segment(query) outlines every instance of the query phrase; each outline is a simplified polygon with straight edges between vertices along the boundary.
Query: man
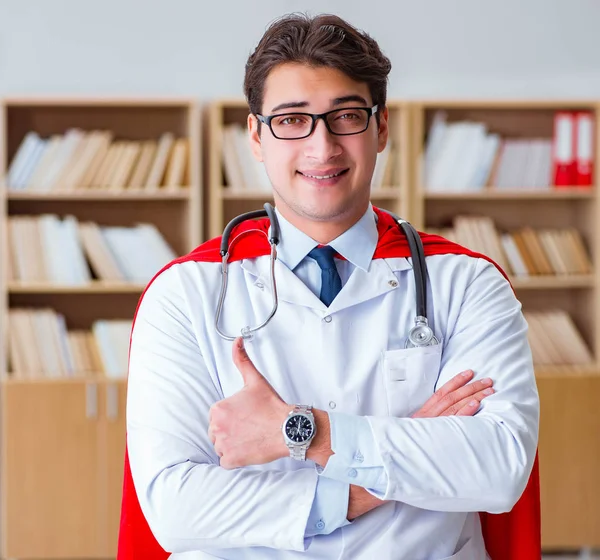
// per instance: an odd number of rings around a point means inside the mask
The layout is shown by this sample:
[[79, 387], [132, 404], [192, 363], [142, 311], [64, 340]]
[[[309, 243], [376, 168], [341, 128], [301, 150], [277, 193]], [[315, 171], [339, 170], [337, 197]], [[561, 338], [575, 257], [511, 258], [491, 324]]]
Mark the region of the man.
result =
[[[251, 112], [248, 122], [253, 153], [264, 164], [272, 184], [281, 234], [275, 270], [280, 304], [272, 321], [247, 340], [225, 341], [214, 329], [221, 280], [221, 260], [215, 240], [165, 268], [148, 287], [140, 303], [131, 339], [127, 421], [129, 462], [126, 477], [119, 558], [165, 558], [161, 551], [194, 554], [185, 558], [269, 559], [318, 558], [419, 560], [428, 559], [480, 560], [494, 553], [493, 560], [533, 560], [539, 549], [535, 512], [536, 483], [523, 495], [536, 459], [539, 404], [522, 311], [505, 277], [492, 263], [461, 248], [424, 236], [429, 277], [429, 315], [438, 343], [428, 347], [404, 348], [415, 313], [415, 284], [405, 238], [391, 218], [369, 204], [370, 184], [377, 155], [387, 143], [386, 82], [391, 65], [374, 41], [339, 18], [290, 16], [272, 24], [247, 62], [245, 88]], [[270, 312], [268, 221], [235, 228], [229, 247], [228, 289], [219, 324], [223, 332], [236, 333], [263, 320]], [[510, 541], [512, 528], [489, 537], [486, 518], [477, 512], [507, 513], [526, 496], [527, 502], [516, 525], [521, 531], [530, 520], [534, 530], [510, 552], [498, 552], [498, 541]]]

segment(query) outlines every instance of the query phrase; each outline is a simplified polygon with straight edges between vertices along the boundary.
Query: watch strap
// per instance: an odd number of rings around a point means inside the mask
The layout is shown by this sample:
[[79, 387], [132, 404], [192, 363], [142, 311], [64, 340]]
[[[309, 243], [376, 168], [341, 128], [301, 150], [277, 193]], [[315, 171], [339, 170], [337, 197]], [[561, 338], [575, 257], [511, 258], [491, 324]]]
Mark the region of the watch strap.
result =
[[292, 413], [312, 414], [312, 406], [308, 405], [300, 405], [296, 404], [293, 409]]
[[301, 446], [291, 446], [289, 447], [290, 453], [290, 457], [293, 459], [301, 461], [305, 461], [306, 459], [306, 453], [307, 449], [305, 444]]

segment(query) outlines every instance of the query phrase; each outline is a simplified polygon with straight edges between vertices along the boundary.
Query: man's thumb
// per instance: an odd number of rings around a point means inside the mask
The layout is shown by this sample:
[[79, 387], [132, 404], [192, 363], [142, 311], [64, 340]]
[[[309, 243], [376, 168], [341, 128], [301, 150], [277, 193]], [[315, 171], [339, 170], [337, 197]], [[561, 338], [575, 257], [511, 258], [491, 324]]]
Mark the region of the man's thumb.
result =
[[258, 378], [263, 378], [259, 371], [255, 367], [247, 353], [244, 345], [244, 341], [242, 337], [238, 337], [234, 342], [233, 347], [233, 359], [234, 363], [242, 375], [245, 385], [247, 385]]

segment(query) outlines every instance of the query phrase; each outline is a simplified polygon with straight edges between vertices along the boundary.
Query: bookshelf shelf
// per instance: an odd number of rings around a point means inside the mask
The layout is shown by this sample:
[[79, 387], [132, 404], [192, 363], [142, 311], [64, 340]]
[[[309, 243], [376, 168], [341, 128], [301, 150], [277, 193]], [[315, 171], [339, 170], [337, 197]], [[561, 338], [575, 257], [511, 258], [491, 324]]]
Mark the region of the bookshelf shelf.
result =
[[490, 188], [482, 191], [468, 192], [427, 192], [422, 189], [424, 199], [428, 201], [436, 201], [459, 200], [463, 201], [474, 200], [486, 201], [509, 200], [530, 200], [534, 201], [545, 200], [582, 199], [586, 200], [595, 198], [596, 194], [596, 188], [585, 188], [569, 187], [567, 188], [545, 189], [534, 190], [520, 189], [498, 189]]
[[537, 366], [535, 372], [536, 378], [540, 379], [545, 378], [553, 378], [553, 379], [565, 377], [591, 377], [596, 378], [600, 377], [600, 364], [595, 363], [593, 364], [572, 365], [554, 366]]
[[69, 285], [60, 285], [44, 283], [9, 283], [7, 291], [11, 294], [113, 294], [125, 294], [130, 293], [137, 294], [141, 294], [146, 285], [141, 284], [121, 283], [112, 283], [97, 281], [86, 285], [77, 286]]
[[172, 200], [177, 201], [185, 201], [189, 199], [190, 195], [190, 189], [186, 188], [161, 192], [151, 192], [137, 191], [125, 189], [113, 190], [108, 189], [100, 191], [68, 192], [37, 193], [35, 192], [9, 192], [6, 196], [9, 201], [116, 201], [120, 202], [125, 201], [152, 201], [163, 202]]
[[70, 378], [49, 378], [41, 373], [35, 374], [26, 374], [26, 375], [16, 371], [17, 375], [14, 377], [7, 377], [1, 380], [4, 386], [17, 386], [37, 384], [43, 383], [58, 386], [62, 385], [69, 386], [83, 384], [117, 384], [125, 386], [127, 382], [126, 378], [113, 379], [107, 378], [103, 372], [97, 372]]
[[511, 283], [514, 288], [519, 290], [554, 289], [589, 288], [595, 288], [596, 279], [594, 275], [568, 275], [564, 276], [545, 276], [515, 277], [511, 279]]

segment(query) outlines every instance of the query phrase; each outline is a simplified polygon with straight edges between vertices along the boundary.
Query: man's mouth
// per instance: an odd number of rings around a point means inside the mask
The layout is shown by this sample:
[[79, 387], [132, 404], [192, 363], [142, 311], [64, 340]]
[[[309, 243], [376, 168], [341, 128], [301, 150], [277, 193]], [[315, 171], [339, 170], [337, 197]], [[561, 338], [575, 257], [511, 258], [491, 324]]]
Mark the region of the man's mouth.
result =
[[341, 169], [337, 170], [328, 170], [323, 172], [313, 171], [314, 170], [306, 171], [298, 171], [298, 173], [304, 176], [312, 179], [321, 180], [325, 180], [330, 179], [341, 176], [346, 173], [349, 169]]

